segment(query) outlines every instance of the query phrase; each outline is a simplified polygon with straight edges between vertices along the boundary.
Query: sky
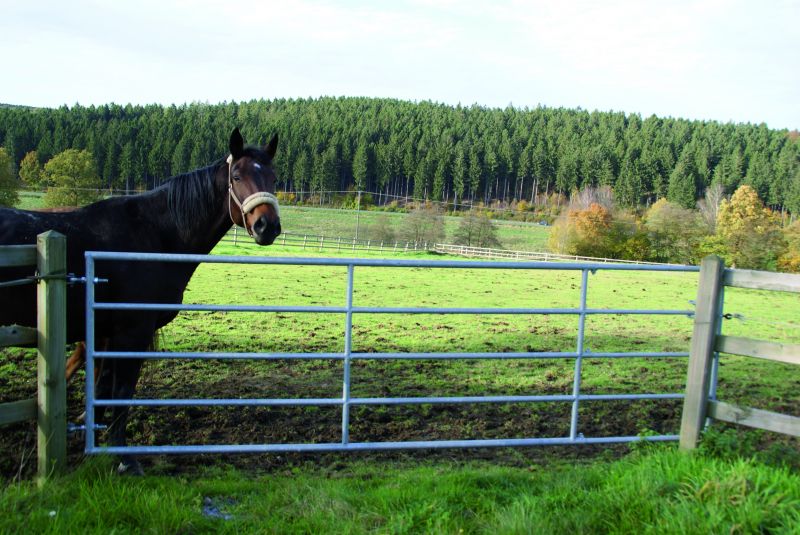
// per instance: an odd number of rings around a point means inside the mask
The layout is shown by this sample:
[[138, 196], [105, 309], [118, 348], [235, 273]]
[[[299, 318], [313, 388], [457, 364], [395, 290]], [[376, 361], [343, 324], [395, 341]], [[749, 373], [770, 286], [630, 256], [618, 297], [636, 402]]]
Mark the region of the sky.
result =
[[388, 97], [411, 101], [429, 100], [454, 105], [577, 108], [724, 122], [766, 124], [772, 128], [800, 129], [800, 55], [796, 52], [800, 33], [800, 0], [614, 0], [531, 0], [394, 0], [390, 1], [254, 0], [108, 0], [34, 1], [0, 0], [0, 99], [2, 103], [46, 107], [101, 104], [173, 104], [332, 96]]

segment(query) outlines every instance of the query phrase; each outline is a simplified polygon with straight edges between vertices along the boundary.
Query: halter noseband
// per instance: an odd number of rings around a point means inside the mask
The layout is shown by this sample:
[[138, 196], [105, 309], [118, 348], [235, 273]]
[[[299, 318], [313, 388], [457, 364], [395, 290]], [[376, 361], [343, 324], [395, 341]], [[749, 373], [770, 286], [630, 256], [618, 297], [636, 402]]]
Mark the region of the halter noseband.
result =
[[242, 225], [251, 237], [253, 236], [252, 229], [247, 225], [246, 216], [248, 214], [258, 206], [264, 204], [268, 204], [272, 206], [276, 213], [277, 217], [280, 217], [280, 210], [278, 200], [276, 196], [268, 192], [257, 192], [250, 195], [242, 201], [240, 201], [233, 189], [232, 169], [233, 158], [232, 154], [227, 157], [228, 169], [229, 199], [229, 214], [231, 221], [235, 223], [232, 214], [231, 203], [231, 199], [235, 202], [241, 212], [242, 218]]

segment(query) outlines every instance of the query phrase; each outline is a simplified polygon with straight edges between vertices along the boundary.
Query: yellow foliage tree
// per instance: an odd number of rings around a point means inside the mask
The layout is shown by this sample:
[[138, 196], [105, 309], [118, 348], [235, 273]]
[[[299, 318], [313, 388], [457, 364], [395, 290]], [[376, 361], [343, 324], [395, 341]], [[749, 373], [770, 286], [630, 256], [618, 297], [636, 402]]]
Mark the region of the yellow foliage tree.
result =
[[785, 251], [778, 259], [778, 269], [782, 271], [795, 272], [800, 272], [800, 220], [798, 220], [784, 230], [783, 234], [787, 246]]
[[722, 201], [717, 219], [717, 237], [724, 246], [725, 251], [724, 256], [729, 265], [740, 268], [763, 269], [775, 269], [778, 256], [783, 248], [784, 244], [780, 229], [779, 217], [763, 204], [755, 190], [746, 184], [736, 190], [731, 199]]
[[611, 213], [604, 207], [597, 203], [593, 203], [587, 208], [582, 210], [576, 209], [569, 210], [565, 217], [563, 216], [556, 221], [550, 234], [549, 243], [550, 249], [556, 252], [574, 255], [595, 256], [600, 257], [608, 255], [608, 239], [612, 226], [613, 219]]

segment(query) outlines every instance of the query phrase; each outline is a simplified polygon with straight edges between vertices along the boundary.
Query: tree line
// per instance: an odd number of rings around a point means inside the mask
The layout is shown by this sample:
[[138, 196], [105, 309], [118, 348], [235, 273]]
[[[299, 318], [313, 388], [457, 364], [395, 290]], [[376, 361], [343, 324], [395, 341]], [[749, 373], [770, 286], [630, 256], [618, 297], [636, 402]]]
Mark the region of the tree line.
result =
[[553, 252], [584, 256], [683, 264], [698, 264], [705, 255], [714, 254], [723, 258], [730, 267], [795, 272], [800, 271], [800, 219], [788, 225], [783, 225], [779, 214], [765, 206], [753, 187], [743, 184], [729, 197], [724, 195], [722, 185], [714, 184], [706, 190], [705, 198], [698, 202], [697, 209], [689, 209], [661, 198], [640, 215], [630, 210], [615, 206], [613, 195], [609, 188], [588, 188], [573, 195], [568, 206], [556, 220], [549, 236], [548, 246]]
[[797, 131], [773, 130], [764, 125], [721, 123], [577, 109], [453, 106], [425, 101], [416, 103], [391, 99], [328, 97], [313, 99], [282, 99], [216, 104], [121, 106], [117, 104], [39, 109], [9, 106], [0, 107], [0, 141], [17, 167], [31, 151], [41, 165], [68, 148], [91, 153], [103, 188], [135, 190], [153, 188], [170, 176], [201, 167], [225, 155], [229, 130], [238, 125], [249, 142], [264, 143], [273, 132], [280, 135], [279, 157], [275, 160], [281, 189], [296, 192], [363, 190], [394, 196], [452, 202], [526, 201], [535, 205], [554, 193], [566, 195], [590, 187], [610, 187], [618, 203], [631, 207], [648, 206], [661, 198], [689, 209], [716, 183], [729, 195], [746, 183], [774, 210], [800, 214], [800, 144]]

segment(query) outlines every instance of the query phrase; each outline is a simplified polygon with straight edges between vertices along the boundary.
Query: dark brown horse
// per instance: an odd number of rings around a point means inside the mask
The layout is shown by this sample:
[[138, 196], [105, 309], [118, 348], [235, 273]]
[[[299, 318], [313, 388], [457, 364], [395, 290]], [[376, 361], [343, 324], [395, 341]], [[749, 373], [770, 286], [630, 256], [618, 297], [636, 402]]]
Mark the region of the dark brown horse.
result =
[[[263, 148], [245, 147], [240, 131], [236, 128], [230, 136], [230, 156], [202, 169], [174, 177], [155, 190], [135, 196], [106, 199], [77, 210], [57, 213], [0, 209], [0, 244], [34, 244], [37, 234], [49, 230], [57, 231], [67, 236], [67, 271], [81, 277], [85, 271], [84, 252], [88, 250], [208, 254], [234, 223], [244, 227], [259, 245], [271, 245], [281, 231], [278, 203], [274, 195], [276, 178], [271, 164], [277, 148], [277, 135]], [[184, 291], [197, 265], [188, 263], [120, 262], [97, 262], [96, 275], [109, 281], [97, 286], [97, 299], [108, 302], [181, 303]], [[96, 312], [95, 340], [111, 351], [144, 351], [151, 345], [156, 330], [170, 322], [178, 313], [169, 311], [134, 311], [113, 310]], [[128, 399], [133, 396], [142, 364], [138, 359], [111, 359], [97, 364], [103, 371], [98, 380], [97, 399]], [[36, 325], [35, 290], [32, 285], [0, 288], [0, 324]], [[67, 289], [67, 338], [71, 343], [85, 339], [85, 290], [77, 285]], [[111, 446], [124, 446], [128, 407], [114, 407], [109, 430]], [[0, 268], [0, 281], [20, 279], [31, 274], [18, 268]], [[129, 456], [122, 456], [121, 471], [142, 472], [138, 462]]]

